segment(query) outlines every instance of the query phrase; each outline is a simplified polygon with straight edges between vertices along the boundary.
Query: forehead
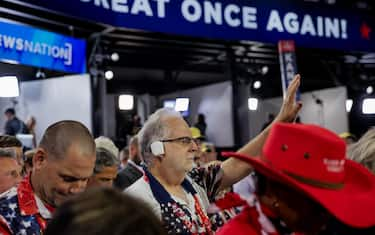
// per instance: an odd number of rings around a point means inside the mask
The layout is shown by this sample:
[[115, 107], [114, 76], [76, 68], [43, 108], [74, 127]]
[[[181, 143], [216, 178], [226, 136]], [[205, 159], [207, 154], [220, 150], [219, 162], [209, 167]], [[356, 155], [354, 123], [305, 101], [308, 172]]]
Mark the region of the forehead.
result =
[[113, 166], [109, 167], [104, 167], [102, 171], [99, 173], [98, 173], [94, 175], [98, 178], [103, 178], [114, 179], [117, 175], [117, 168], [116, 166]]
[[191, 137], [191, 132], [188, 125], [182, 118], [176, 117], [170, 117], [166, 119], [164, 123], [166, 124], [169, 131], [169, 137], [174, 137], [187, 136]]
[[18, 165], [18, 164], [16, 160], [11, 158], [5, 157], [0, 157], [0, 171], [5, 171], [13, 169], [19, 166]]
[[95, 152], [91, 153], [87, 153], [81, 150], [83, 149], [77, 144], [72, 144], [68, 149], [65, 154], [65, 155], [62, 159], [58, 159], [55, 161], [53, 161], [58, 169], [58, 171], [66, 174], [70, 174], [76, 176], [81, 176], [86, 177], [89, 172], [91, 171], [92, 172], [94, 167], [96, 158], [95, 153]]

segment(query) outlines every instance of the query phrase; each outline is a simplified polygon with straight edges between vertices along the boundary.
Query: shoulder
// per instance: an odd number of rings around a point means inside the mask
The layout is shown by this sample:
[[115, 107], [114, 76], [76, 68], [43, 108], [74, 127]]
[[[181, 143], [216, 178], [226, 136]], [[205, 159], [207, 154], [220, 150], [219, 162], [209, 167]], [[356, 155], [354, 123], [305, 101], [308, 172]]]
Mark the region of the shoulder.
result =
[[19, 208], [17, 193], [17, 188], [14, 187], [9, 190], [5, 192], [0, 195], [0, 224], [3, 228], [7, 228], [10, 231], [12, 231], [11, 227], [13, 227], [13, 224], [17, 221], [18, 221], [21, 216]]
[[160, 205], [155, 198], [152, 192], [151, 188], [149, 184], [145, 179], [146, 178], [142, 177], [139, 179], [134, 183], [130, 186], [124, 190], [124, 193], [133, 197], [143, 202], [154, 211], [155, 215], [157, 215], [159, 219], [160, 217], [161, 219], [161, 212]]

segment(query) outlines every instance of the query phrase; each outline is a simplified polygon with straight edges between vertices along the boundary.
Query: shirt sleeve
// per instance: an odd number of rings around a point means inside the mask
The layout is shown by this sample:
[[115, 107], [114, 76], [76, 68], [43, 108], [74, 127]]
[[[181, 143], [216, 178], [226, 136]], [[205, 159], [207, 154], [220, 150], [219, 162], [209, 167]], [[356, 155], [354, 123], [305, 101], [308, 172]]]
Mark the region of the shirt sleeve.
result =
[[188, 174], [192, 179], [197, 184], [204, 189], [210, 202], [214, 201], [221, 183], [223, 175], [223, 172], [220, 163], [215, 163], [208, 166], [203, 167], [193, 168]]

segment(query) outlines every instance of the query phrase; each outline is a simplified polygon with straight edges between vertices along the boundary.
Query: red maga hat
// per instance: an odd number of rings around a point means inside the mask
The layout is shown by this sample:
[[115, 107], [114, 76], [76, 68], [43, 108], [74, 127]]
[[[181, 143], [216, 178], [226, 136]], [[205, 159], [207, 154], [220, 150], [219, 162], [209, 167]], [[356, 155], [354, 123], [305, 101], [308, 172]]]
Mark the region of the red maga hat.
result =
[[364, 167], [353, 161], [346, 159], [346, 146], [344, 141], [339, 138], [336, 134], [328, 130], [315, 125], [291, 124], [277, 123], [272, 128], [264, 146], [262, 156], [254, 157], [236, 153], [223, 153], [223, 155], [237, 158], [247, 162], [253, 166], [256, 171], [270, 178], [290, 186], [304, 193], [320, 204], [339, 220], [348, 225], [359, 228], [363, 228], [375, 226], [375, 176]]

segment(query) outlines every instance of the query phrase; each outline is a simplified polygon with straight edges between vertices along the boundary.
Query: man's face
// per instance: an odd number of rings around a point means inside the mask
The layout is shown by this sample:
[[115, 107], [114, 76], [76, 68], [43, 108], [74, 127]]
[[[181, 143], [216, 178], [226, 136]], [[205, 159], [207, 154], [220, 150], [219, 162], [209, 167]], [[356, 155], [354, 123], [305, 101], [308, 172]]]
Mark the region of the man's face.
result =
[[139, 153], [139, 148], [137, 144], [132, 144], [131, 146], [130, 144], [129, 153], [130, 157], [135, 163], [139, 165], [142, 161], [142, 160]]
[[195, 156], [198, 150], [197, 144], [193, 141], [185, 141], [188, 139], [192, 140], [191, 136], [191, 132], [186, 122], [181, 118], [174, 117], [166, 120], [165, 123], [170, 131], [169, 135], [163, 138], [164, 140], [169, 139], [175, 139], [183, 137], [188, 137], [184, 140], [182, 139], [168, 142], [164, 142], [165, 154], [164, 158], [162, 159], [162, 163], [164, 167], [174, 169], [179, 172], [186, 172], [190, 171], [193, 166]]
[[103, 187], [111, 187], [113, 186], [113, 182], [117, 175], [117, 166], [112, 166], [108, 167], [104, 167], [102, 171], [91, 176], [88, 182], [88, 187], [94, 187], [98, 186]]
[[5, 113], [5, 116], [7, 120], [11, 120], [13, 116], [11, 113]]
[[82, 152], [78, 144], [72, 144], [67, 151], [62, 159], [54, 159], [46, 153], [44, 159], [40, 157], [39, 152], [35, 153], [33, 164], [33, 173], [39, 174], [34, 179], [39, 186], [40, 192], [37, 193], [43, 201], [53, 206], [58, 206], [71, 196], [85, 190], [89, 178], [92, 176], [96, 158], [95, 152], [89, 155]]
[[15, 159], [2, 157], [0, 159], [0, 193], [2, 193], [17, 185], [22, 179], [21, 172], [21, 167], [17, 162]]

